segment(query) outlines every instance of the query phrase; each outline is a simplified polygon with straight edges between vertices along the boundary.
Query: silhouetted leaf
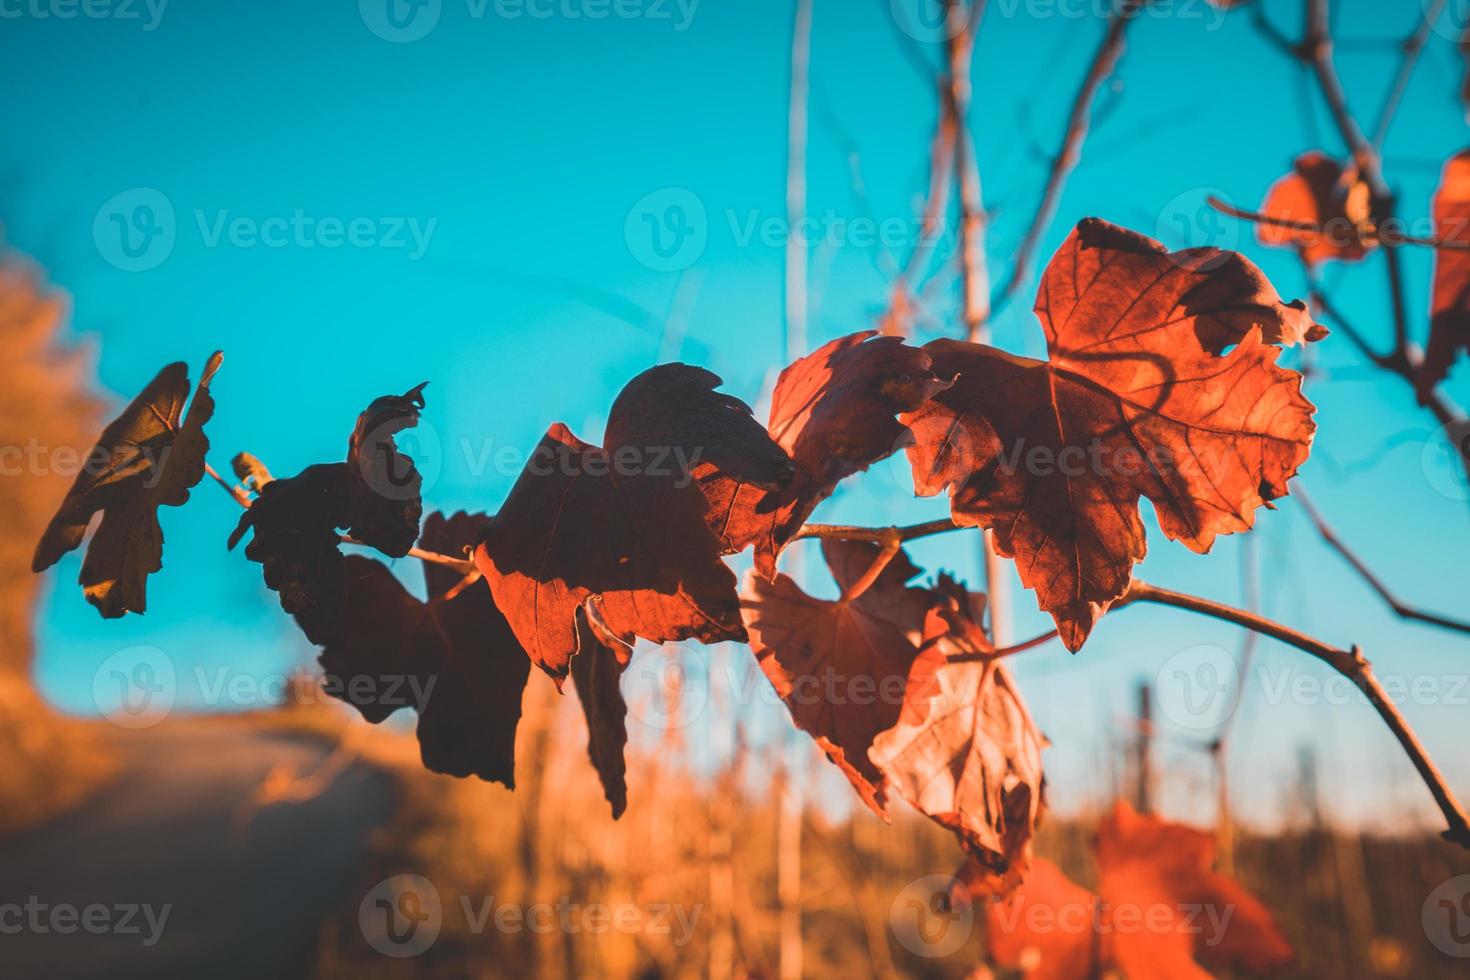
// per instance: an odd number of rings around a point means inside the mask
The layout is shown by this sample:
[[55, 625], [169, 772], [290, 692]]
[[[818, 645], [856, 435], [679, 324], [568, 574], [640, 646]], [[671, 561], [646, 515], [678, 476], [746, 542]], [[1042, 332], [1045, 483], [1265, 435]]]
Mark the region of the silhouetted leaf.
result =
[[209, 444], [203, 430], [215, 408], [208, 386], [223, 357], [217, 351], [206, 364], [186, 416], [183, 408], [190, 389], [186, 365], [179, 361], [166, 366], [104, 431], [35, 549], [31, 570], [41, 572], [81, 544], [91, 519], [100, 511], [103, 517], [87, 548], [79, 579], [86, 597], [106, 619], [146, 610], [146, 578], [162, 566], [163, 536], [157, 513], [159, 506], [181, 506], [202, 477]]
[[571, 660], [570, 673], [588, 729], [588, 753], [601, 782], [615, 820], [622, 815], [627, 805], [626, 766], [624, 752], [627, 741], [626, 718], [627, 706], [620, 689], [620, 678], [627, 664], [628, 649], [614, 639], [610, 646], [598, 636], [598, 630], [586, 620], [587, 610], [578, 610], [579, 649]]
[[[1438, 249], [1434, 253], [1434, 269], [1431, 305], [1431, 331], [1418, 382], [1421, 395], [1426, 395], [1445, 378], [1459, 353], [1470, 348], [1470, 251]], [[1464, 150], [1446, 162], [1433, 205], [1435, 235], [1453, 241], [1470, 242], [1470, 150]]]

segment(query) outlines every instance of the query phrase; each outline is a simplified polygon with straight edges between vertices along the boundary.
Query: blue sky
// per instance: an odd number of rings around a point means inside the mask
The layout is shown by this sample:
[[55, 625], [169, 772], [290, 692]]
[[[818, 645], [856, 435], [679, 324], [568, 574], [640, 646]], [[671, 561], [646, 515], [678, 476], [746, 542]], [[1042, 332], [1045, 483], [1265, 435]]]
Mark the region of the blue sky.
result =
[[[11, 95], [0, 141], [0, 210], [9, 244], [36, 257], [74, 302], [73, 331], [95, 344], [102, 385], [128, 398], [165, 362], [226, 350], [210, 432], [217, 467], [249, 448], [281, 475], [342, 453], [356, 413], [373, 397], [430, 379], [425, 423], [417, 437], [431, 507], [495, 509], [517, 474], [496, 452], [524, 452], [558, 419], [592, 441], [621, 383], [658, 359], [686, 359], [720, 372], [728, 390], [757, 404], [781, 355], [782, 247], [759, 230], [783, 215], [789, 3], [774, 0], [661, 2], [438, 0], [392, 27], [381, 3], [100, 5], [66, 20], [51, 0], [3, 5], [0, 83]], [[1298, 71], [1253, 32], [1246, 16], [1178, 0], [1132, 27], [1127, 55], [1039, 255], [1044, 261], [1079, 218], [1095, 214], [1179, 245], [1236, 246], [1258, 261], [1288, 299], [1305, 293], [1294, 257], [1260, 248], [1242, 226], [1189, 221], [1207, 192], [1253, 207], [1299, 151], [1342, 148]], [[913, 0], [815, 0], [809, 208], [836, 242], [811, 247], [811, 344], [873, 324], [888, 282], [856, 232], [831, 229], [868, 218], [910, 226], [924, 188], [935, 95], [914, 56], [938, 60]], [[165, 569], [150, 581], [148, 616], [103, 623], [75, 590], [76, 557], [61, 563], [41, 612], [39, 678], [48, 695], [70, 711], [94, 711], [93, 677], [109, 656], [141, 644], [164, 650], [180, 672], [180, 702], [199, 701], [194, 670], [263, 679], [311, 656], [250, 563], [223, 550], [238, 508], [208, 484], [185, 509], [165, 511]], [[1465, 613], [1466, 497], [1402, 383], [1364, 370], [1347, 342], [1332, 337], [1318, 351], [1319, 441], [1302, 479], [1342, 533], [1401, 594], [1448, 613]], [[991, 222], [989, 267], [1001, 275], [1034, 209], [1064, 114], [1103, 28], [1083, 0], [993, 0], [975, 57], [973, 126]], [[1339, 644], [1361, 643], [1383, 673], [1421, 684], [1402, 706], [1463, 795], [1470, 795], [1468, 644], [1455, 635], [1399, 622], [1320, 542], [1289, 499], [1256, 532], [1265, 612]], [[1236, 631], [1174, 610], [1138, 608], [1108, 619], [1076, 658], [1053, 646], [1016, 662], [1024, 690], [1049, 737], [1053, 800], [1065, 810], [1097, 800], [1138, 679], [1161, 676], [1162, 717], [1191, 721], [1170, 681], [1238, 648]], [[1330, 675], [1296, 653], [1263, 641], [1238, 723], [1233, 778], [1248, 817], [1271, 820], [1302, 742], [1322, 750], [1321, 781], [1345, 814], [1383, 823], [1433, 812], [1406, 759], [1359, 699], [1309, 693]], [[1449, 19], [1432, 39], [1386, 146], [1388, 171], [1409, 217], [1425, 215], [1441, 162], [1467, 142]], [[1418, 4], [1337, 3], [1341, 65], [1354, 109], [1371, 124], [1396, 65], [1390, 42], [1417, 26]], [[1160, 584], [1240, 602], [1240, 539], [1226, 539], [1204, 558], [1166, 541], [1149, 520], [1152, 553], [1138, 574]], [[941, 516], [943, 501], [914, 501], [900, 462], [842, 489], [818, 517], [879, 523]], [[1337, 304], [1386, 343], [1388, 302], [1380, 259], [1326, 273]], [[1173, 748], [1164, 806], [1182, 815], [1208, 816], [1204, 760]], [[1044, 350], [1030, 306], [1034, 278], [994, 326], [998, 345], [1035, 356]], [[694, 251], [661, 260], [643, 220], [684, 204]], [[974, 540], [964, 535], [917, 544], [919, 563], [975, 576]], [[1422, 341], [1429, 273], [1427, 254], [1407, 257], [1411, 316]], [[137, 258], [122, 251], [114, 213], [142, 228], [163, 230]], [[1048, 626], [1030, 595], [1012, 586], [1017, 636]], [[1298, 3], [1265, 3], [1278, 25], [1297, 30]], [[868, 205], [856, 201], [847, 157], [859, 151]], [[1460, 367], [1446, 391], [1470, 403], [1470, 372]], [[952, 296], [940, 295], [940, 324], [953, 324]]]

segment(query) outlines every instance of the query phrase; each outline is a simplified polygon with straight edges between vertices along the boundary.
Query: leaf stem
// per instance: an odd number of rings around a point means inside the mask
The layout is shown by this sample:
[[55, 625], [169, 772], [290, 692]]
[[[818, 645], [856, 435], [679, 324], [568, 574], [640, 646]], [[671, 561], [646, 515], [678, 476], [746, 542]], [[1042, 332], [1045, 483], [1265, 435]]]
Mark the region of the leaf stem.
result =
[[837, 605], [845, 607], [864, 594], [875, 582], [901, 549], [903, 540], [897, 528], [886, 528], [880, 550], [869, 567], [860, 578], [853, 582], [840, 598]]
[[1299, 631], [1256, 614], [1221, 603], [1135, 580], [1123, 598], [1113, 608], [1136, 602], [1148, 602], [1181, 608], [1250, 629], [1306, 652], [1323, 661], [1358, 687], [1394, 734], [1433, 796], [1448, 824], [1445, 838], [1470, 849], [1470, 820], [1420, 740], [1380, 682], [1358, 646], [1342, 650]]
[[811, 538], [862, 541], [883, 544], [891, 533], [896, 532], [901, 542], [961, 529], [965, 526], [957, 525], [949, 517], [911, 525], [891, 527], [871, 527], [847, 525], [815, 524], [805, 524], [793, 535], [792, 540]]

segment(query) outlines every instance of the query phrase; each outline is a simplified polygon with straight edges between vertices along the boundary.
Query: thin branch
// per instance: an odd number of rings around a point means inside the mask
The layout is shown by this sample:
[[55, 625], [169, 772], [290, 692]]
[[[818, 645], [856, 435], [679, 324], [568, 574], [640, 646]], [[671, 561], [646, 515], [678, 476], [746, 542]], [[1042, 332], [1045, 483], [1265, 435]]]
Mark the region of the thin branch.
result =
[[901, 542], [956, 530], [963, 530], [963, 526], [955, 524], [951, 519], [945, 518], [907, 526], [877, 528], [847, 525], [805, 524], [793, 536], [793, 540], [812, 538], [863, 541], [882, 544], [896, 531]]
[[1402, 602], [1346, 543], [1341, 539], [1312, 502], [1299, 482], [1293, 488], [1292, 496], [1301, 506], [1325, 542], [1343, 558], [1400, 618], [1422, 622], [1455, 631], [1470, 633], [1470, 624], [1435, 614], [1426, 612]]
[[1390, 127], [1409, 85], [1414, 70], [1430, 35], [1444, 8], [1446, 0], [1433, 0], [1432, 5], [1424, 10], [1418, 27], [1402, 44], [1402, 56], [1398, 71], [1378, 117], [1371, 144], [1375, 152], [1380, 155]]
[[1379, 681], [1360, 649], [1342, 650], [1301, 632], [1253, 613], [1200, 597], [1177, 592], [1135, 580], [1126, 595], [1113, 607], [1138, 602], [1150, 602], [1188, 610], [1253, 630], [1313, 655], [1358, 686], [1398, 740], [1433, 796], [1448, 824], [1445, 838], [1470, 849], [1470, 820], [1421, 742]]
[[969, 125], [971, 89], [970, 75], [976, 28], [985, 6], [985, 0], [946, 0], [946, 50], [949, 67], [949, 102], [954, 118], [954, 175], [958, 185], [960, 210], [959, 223], [962, 312], [967, 339], [972, 342], [979, 341], [990, 313], [989, 279], [984, 250], [984, 214], [980, 173]]
[[989, 662], [1005, 658], [1040, 646], [1058, 637], [1058, 630], [1052, 629], [1027, 640], [1013, 645], [982, 653], [968, 653], [951, 655], [946, 658], [948, 663]]
[[1053, 159], [1040, 203], [1016, 253], [1010, 275], [991, 297], [991, 315], [1008, 303], [1026, 280], [1032, 258], [1052, 219], [1068, 177], [1079, 161], [1082, 148], [1088, 134], [1091, 108], [1096, 93], [1114, 72], [1124, 49], [1124, 31], [1148, 0], [1126, 0], [1121, 8], [1110, 17], [1104, 38], [1073, 101], [1061, 145]]
[[844, 591], [838, 602], [839, 606], [845, 607], [863, 595], [877, 580], [901, 549], [902, 541], [897, 528], [887, 528], [881, 544], [881, 548], [868, 569]]
[[[1328, 237], [1333, 233], [1318, 223], [1277, 217], [1236, 207], [1211, 195], [1206, 202], [1214, 209], [1228, 216], [1254, 223]], [[1393, 221], [1384, 226], [1370, 229], [1373, 235], [1383, 244], [1421, 246], [1450, 251], [1470, 251], [1470, 241], [1409, 235], [1398, 231]]]
[[204, 467], [207, 474], [212, 478], [243, 507], [248, 509], [251, 504], [250, 498], [244, 489], [238, 485], [227, 480], [210, 464], [206, 462]]

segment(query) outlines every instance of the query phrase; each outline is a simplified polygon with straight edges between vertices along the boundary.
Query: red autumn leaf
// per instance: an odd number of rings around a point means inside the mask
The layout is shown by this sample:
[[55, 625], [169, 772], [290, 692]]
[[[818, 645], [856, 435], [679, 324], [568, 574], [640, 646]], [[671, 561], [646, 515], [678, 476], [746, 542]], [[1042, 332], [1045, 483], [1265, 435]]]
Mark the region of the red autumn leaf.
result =
[[1313, 151], [1297, 157], [1291, 173], [1281, 178], [1271, 187], [1261, 208], [1263, 214], [1280, 219], [1317, 225], [1322, 231], [1307, 231], [1263, 223], [1257, 226], [1258, 237], [1263, 244], [1281, 247], [1295, 247], [1309, 265], [1334, 258], [1345, 262], [1361, 260], [1376, 244], [1376, 240], [1363, 230], [1368, 224], [1368, 186], [1354, 169], [1346, 171], [1340, 164], [1321, 152]]
[[1026, 980], [1083, 980], [1114, 970], [1133, 980], [1169, 980], [1211, 977], [1200, 963], [1229, 970], [1244, 969], [1259, 975], [1289, 967], [1295, 955], [1265, 907], [1236, 881], [1213, 870], [1215, 843], [1211, 833], [1138, 813], [1121, 801], [1100, 826], [1096, 842], [1099, 876], [1097, 895], [1070, 882], [1055, 866], [1039, 860], [1024, 885], [1005, 901], [992, 903], [987, 910], [987, 945], [992, 961], [1002, 967], [1024, 966]]
[[867, 755], [896, 790], [917, 809], [954, 833], [988, 880], [976, 874], [971, 891], [1000, 894], [1012, 890], [1024, 877], [1031, 862], [1031, 839], [1043, 812], [1045, 783], [1040, 755], [1047, 742], [1034, 724], [1011, 675], [1001, 664], [978, 659], [950, 662], [950, 656], [965, 655], [975, 659], [994, 649], [979, 627], [979, 601], [952, 581], [941, 577], [926, 621], [924, 649], [910, 669], [902, 712], [893, 727], [875, 737]]
[[769, 580], [776, 575], [776, 557], [815, 508], [845, 478], [896, 452], [906, 444], [907, 430], [894, 418], [899, 412], [913, 411], [949, 384], [935, 376], [925, 351], [905, 345], [899, 337], [880, 337], [872, 330], [840, 337], [788, 366], [781, 374], [773, 393], [769, 427], [772, 438], [791, 456], [796, 474], [784, 488], [769, 490], [730, 481], [703, 480], [715, 527], [728, 553], [754, 543], [756, 569]]
[[1275, 346], [1323, 337], [1300, 303], [1284, 305], [1259, 270], [1238, 254], [1203, 248], [1171, 253], [1151, 239], [1095, 219], [1080, 223], [1044, 272], [1036, 305], [1051, 352], [1047, 362], [1019, 357], [982, 345], [940, 339], [926, 346], [940, 375], [960, 375], [954, 385], [903, 419], [915, 435], [909, 451], [917, 492], [928, 496], [950, 488], [952, 517], [959, 524], [994, 528], [997, 551], [1016, 560], [1021, 579], [1054, 618], [1069, 650], [1079, 649], [1099, 616], [1126, 591], [1146, 547], [1138, 500], [1152, 500], [1164, 534], [1204, 553], [1218, 535], [1251, 528], [1256, 507], [1287, 492], [1287, 481], [1307, 457], [1313, 433], [1312, 406], [1300, 393], [1301, 375], [1278, 366]]
[[209, 385], [223, 358], [218, 351], [207, 361], [186, 416], [183, 411], [189, 391], [188, 368], [182, 361], [167, 365], [103, 432], [36, 547], [31, 570], [41, 572], [82, 543], [91, 520], [100, 511], [103, 517], [87, 548], [79, 579], [86, 597], [105, 618], [117, 618], [129, 611], [146, 612], [146, 578], [162, 566], [163, 535], [157, 512], [160, 506], [182, 506], [203, 475], [209, 444], [203, 430], [215, 408]]
[[707, 523], [709, 505], [697, 481], [757, 481], [772, 487], [790, 477], [790, 462], [738, 400], [714, 391], [721, 379], [707, 371], [679, 363], [652, 368], [630, 381], [611, 407], [603, 449], [583, 442], [558, 422], [543, 438], [473, 556], [529, 656], [561, 685], [578, 644], [576, 613], [587, 602], [612, 634], [630, 644], [637, 635], [656, 643], [695, 638], [707, 643], [745, 639], [733, 575], [720, 559], [721, 543]]
[[614, 819], [618, 819], [627, 808], [625, 747], [627, 742], [626, 718], [627, 706], [620, 689], [620, 678], [628, 662], [628, 649], [588, 619], [586, 608], [578, 611], [579, 649], [571, 660], [570, 673], [588, 729], [588, 753], [601, 782]]
[[419, 534], [421, 478], [409, 457], [398, 452], [393, 435], [418, 421], [426, 382], [399, 396], [380, 396], [360, 415], [349, 442], [347, 462], [313, 464], [294, 477], [269, 480], [239, 522], [227, 542], [232, 550], [251, 528], [255, 535], [245, 551], [246, 557], [262, 564], [266, 586], [277, 592], [283, 609], [294, 616], [310, 641], [324, 644], [338, 623], [343, 590], [343, 566], [337, 530], [346, 530], [358, 541], [394, 558], [405, 556]]
[[[878, 813], [887, 815], [882, 773], [867, 754], [874, 738], [897, 723], [931, 595], [929, 590], [904, 585], [919, 572], [900, 551], [872, 585], [849, 603], [820, 600], [807, 595], [791, 578], [779, 574], [773, 583], [753, 571], [747, 576], [742, 598], [744, 620], [758, 664], [788, 707], [797, 726], [811, 734], [828, 758], [842, 770], [867, 804]], [[823, 555], [845, 589], [869, 568], [880, 551], [877, 545], [824, 539]]]
[[[1430, 336], [1418, 381], [1422, 398], [1446, 377], [1455, 359], [1462, 350], [1470, 349], [1470, 251], [1436, 249], [1434, 257]], [[1446, 163], [1433, 204], [1435, 235], [1447, 240], [1470, 242], [1470, 150], [1463, 150]]]
[[[402, 707], [418, 711], [417, 733], [423, 764], [433, 771], [460, 777], [473, 775], [514, 788], [515, 737], [530, 663], [484, 584], [476, 582], [456, 592], [440, 566], [424, 563], [429, 599], [421, 602], [378, 560], [355, 555], [342, 558], [343, 586], [340, 620], [320, 655], [328, 692], [357, 708], [368, 722], [379, 723]], [[489, 519], [461, 512], [448, 519], [435, 512], [425, 522], [420, 546], [429, 551], [452, 554], [475, 542]]]

